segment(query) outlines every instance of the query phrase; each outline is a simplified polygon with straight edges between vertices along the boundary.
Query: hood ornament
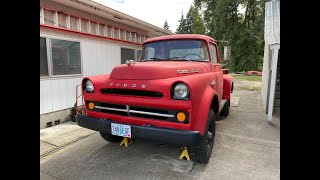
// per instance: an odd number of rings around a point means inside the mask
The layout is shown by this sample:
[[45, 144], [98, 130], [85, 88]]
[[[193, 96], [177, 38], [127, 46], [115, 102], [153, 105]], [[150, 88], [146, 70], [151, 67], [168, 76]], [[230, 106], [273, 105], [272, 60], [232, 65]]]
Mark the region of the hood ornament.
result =
[[137, 62], [133, 60], [128, 60], [124, 63], [129, 66], [136, 64], [135, 63]]

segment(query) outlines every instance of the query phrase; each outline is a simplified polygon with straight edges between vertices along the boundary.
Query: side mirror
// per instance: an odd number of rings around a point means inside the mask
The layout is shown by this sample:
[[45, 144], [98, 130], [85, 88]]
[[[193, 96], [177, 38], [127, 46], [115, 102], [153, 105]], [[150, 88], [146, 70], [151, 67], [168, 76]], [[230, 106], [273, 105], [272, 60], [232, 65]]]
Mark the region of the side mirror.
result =
[[231, 56], [231, 46], [224, 46], [224, 60], [226, 61], [230, 60]]

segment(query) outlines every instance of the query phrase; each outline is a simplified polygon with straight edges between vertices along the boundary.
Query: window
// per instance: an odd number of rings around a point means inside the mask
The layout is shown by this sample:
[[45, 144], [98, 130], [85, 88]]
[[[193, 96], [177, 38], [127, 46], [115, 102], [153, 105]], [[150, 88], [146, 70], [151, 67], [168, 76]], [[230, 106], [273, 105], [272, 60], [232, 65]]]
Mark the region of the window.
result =
[[98, 24], [94, 22], [90, 22], [90, 28], [91, 28], [90, 32], [93, 34], [99, 35], [97, 34]]
[[48, 25], [54, 26], [55, 22], [54, 24], [54, 12], [53, 11], [45, 10], [44, 11], [44, 21], [45, 19], [44, 23]]
[[81, 32], [89, 33], [88, 27], [89, 25], [89, 23], [88, 25], [89, 21], [82, 19], [81, 20]]
[[105, 25], [99, 24], [99, 35], [104, 36], [105, 36], [105, 31], [104, 33], [106, 26]]
[[48, 72], [48, 67], [47, 54], [46, 39], [41, 37], [40, 38], [40, 77], [44, 76], [48, 76], [49, 75]]
[[153, 47], [145, 47], [143, 50], [142, 58], [139, 60], [146, 59], [150, 59], [154, 57], [155, 55], [154, 56], [155, 50]]
[[113, 38], [115, 38], [120, 39], [119, 32], [121, 30], [114, 28], [113, 31]]
[[133, 60], [137, 61], [138, 59], [139, 57], [140, 59], [141, 50], [138, 50], [126, 48], [121, 48], [121, 64], [123, 64], [128, 60]]
[[70, 16], [70, 29], [78, 31], [78, 21], [79, 19], [72, 16]]
[[140, 58], [142, 50], [136, 50], [136, 55], [135, 59], [137, 62]]
[[62, 13], [58, 13], [58, 23], [59, 27], [66, 28], [67, 28], [67, 16], [66, 15]]
[[211, 53], [212, 57], [212, 62], [213, 64], [217, 64], [218, 63], [217, 60], [216, 46], [212, 44], [210, 44]]
[[204, 61], [209, 61], [207, 46], [205, 42], [200, 40], [167, 40], [165, 41], [151, 42], [144, 45], [141, 60], [170, 60], [172, 59], [179, 60]]
[[[77, 75], [81, 74], [81, 59], [80, 46], [80, 42], [71, 41], [47, 38], [40, 37], [40, 77], [48, 76], [67, 75]], [[47, 68], [49, 64], [50, 69]]]
[[77, 74], [81, 74], [81, 67], [80, 48], [80, 44], [79, 42], [67, 41], [63, 40], [51, 39], [52, 61], [53, 68], [52, 71], [53, 75], [62, 75]]

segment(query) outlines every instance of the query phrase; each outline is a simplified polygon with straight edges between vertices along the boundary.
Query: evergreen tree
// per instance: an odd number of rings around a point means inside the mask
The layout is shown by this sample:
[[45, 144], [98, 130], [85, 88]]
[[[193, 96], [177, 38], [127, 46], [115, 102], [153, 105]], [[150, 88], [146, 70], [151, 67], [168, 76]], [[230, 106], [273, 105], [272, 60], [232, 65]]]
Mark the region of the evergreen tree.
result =
[[177, 34], [205, 34], [205, 29], [204, 22], [199, 12], [199, 9], [195, 7], [191, 6], [186, 16], [186, 18], [184, 18], [183, 13], [179, 21], [179, 25], [176, 31]]
[[167, 20], [165, 20], [163, 27], [164, 29], [170, 31], [169, 26]]
[[192, 4], [186, 16], [186, 33], [188, 34], [192, 34], [192, 30], [194, 26], [194, 22], [193, 11], [193, 7]]
[[179, 25], [176, 31], [176, 34], [186, 34], [187, 33], [186, 30], [186, 19], [185, 19], [182, 11], [182, 15], [179, 21]]
[[205, 34], [205, 29], [204, 22], [199, 12], [199, 9], [196, 7], [194, 7], [192, 13], [193, 21], [191, 29], [192, 29], [192, 33], [195, 34]]

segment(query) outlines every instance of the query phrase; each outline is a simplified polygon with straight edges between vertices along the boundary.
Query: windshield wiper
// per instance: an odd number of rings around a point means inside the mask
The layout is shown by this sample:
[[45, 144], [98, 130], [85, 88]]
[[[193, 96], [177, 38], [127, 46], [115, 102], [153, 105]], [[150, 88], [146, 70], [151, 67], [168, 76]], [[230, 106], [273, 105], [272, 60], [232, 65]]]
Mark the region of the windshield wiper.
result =
[[140, 61], [140, 62], [151, 61], [165, 61], [166, 59], [159, 58], [153, 57], [154, 58], [145, 59]]
[[169, 58], [170, 60], [175, 61], [189, 61], [189, 62], [193, 61], [197, 61], [199, 60], [195, 60], [187, 59], [183, 57], [173, 57]]
[[183, 60], [192, 61], [189, 59], [187, 59], [183, 57], [179, 57], [175, 56], [175, 57], [168, 58], [171, 60]]

